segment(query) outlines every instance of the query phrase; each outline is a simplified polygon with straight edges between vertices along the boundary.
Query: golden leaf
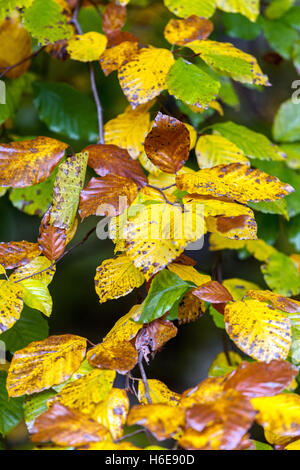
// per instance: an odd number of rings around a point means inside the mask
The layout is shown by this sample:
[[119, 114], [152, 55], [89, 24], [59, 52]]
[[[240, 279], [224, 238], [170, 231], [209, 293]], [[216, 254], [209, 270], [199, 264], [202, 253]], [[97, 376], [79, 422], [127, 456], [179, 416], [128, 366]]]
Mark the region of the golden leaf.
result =
[[210, 34], [213, 30], [213, 23], [209, 20], [205, 18], [202, 18], [196, 15], [192, 15], [184, 20], [171, 19], [166, 26], [164, 31], [164, 35], [166, 39], [170, 44], [174, 44], [182, 46], [189, 42], [200, 39], [206, 39]]
[[145, 279], [143, 274], [137, 269], [130, 258], [125, 255], [120, 255], [115, 258], [105, 260], [97, 269], [95, 279], [95, 285], [97, 294], [98, 294], [100, 303], [106, 302], [107, 300], [121, 297], [131, 292], [134, 288], [139, 287], [143, 284]]
[[100, 60], [100, 64], [103, 71], [106, 76], [107, 76], [112, 72], [119, 69], [128, 61], [132, 60], [136, 55], [138, 51], [138, 43], [133, 41], [125, 41], [113, 47], [106, 49], [102, 54]]
[[79, 411], [69, 409], [59, 403], [55, 403], [52, 407], [37, 418], [33, 426], [31, 438], [32, 442], [47, 442], [51, 441], [55, 444], [62, 446], [68, 446], [77, 447], [82, 446], [91, 442], [97, 442], [105, 440], [112, 440], [109, 431], [102, 425]]
[[86, 339], [75, 335], [62, 335], [60, 336], [51, 336], [44, 340], [31, 343], [25, 348], [16, 352], [12, 360], [7, 379], [7, 386], [9, 397], [15, 397], [35, 393], [50, 388], [67, 380], [79, 367], [85, 356], [86, 350]]
[[37, 137], [35, 139], [4, 144], [0, 144], [0, 186], [6, 187], [21, 188], [34, 185], [45, 181], [63, 157], [68, 145], [64, 143], [49, 137]]
[[140, 305], [134, 305], [128, 313], [120, 318], [106, 336], [105, 335], [104, 341], [109, 340], [117, 342], [128, 341], [132, 340], [136, 336], [138, 332], [143, 326], [143, 325], [134, 321], [135, 317], [139, 312]]
[[107, 39], [105, 35], [93, 31], [80, 35], [76, 35], [68, 40], [67, 51], [72, 59], [83, 62], [89, 62], [99, 60], [106, 47], [107, 43]]
[[40, 255], [41, 251], [37, 243], [33, 243], [25, 241], [18, 242], [11, 242], [7, 243], [1, 242], [0, 245], [0, 258], [2, 266], [6, 269], [11, 269], [25, 265], [29, 263], [32, 259], [36, 258]]
[[289, 313], [293, 313], [300, 312], [300, 302], [283, 296], [268, 290], [263, 291], [261, 290], [248, 290], [246, 295], [251, 298], [262, 302], [270, 302], [275, 308], [283, 311]]
[[197, 386], [187, 390], [183, 393], [180, 399], [180, 404], [182, 407], [187, 409], [191, 407], [196, 404], [207, 403], [214, 403], [217, 399], [221, 397], [224, 389], [224, 385], [225, 381], [224, 377], [214, 377], [212, 378], [208, 378], [202, 382]]
[[134, 368], [138, 361], [138, 353], [129, 341], [120, 341], [108, 340], [99, 344], [90, 350], [88, 352], [87, 356], [89, 364], [93, 367], [97, 367], [101, 369], [108, 369], [115, 370], [121, 374], [125, 374], [129, 371]]
[[147, 106], [142, 106], [133, 110], [130, 106], [126, 108], [125, 112], [119, 115], [115, 118], [107, 122], [104, 127], [104, 139], [106, 144], [113, 144], [126, 149], [132, 158], [136, 159], [144, 149], [143, 143], [147, 134], [150, 129], [150, 116]]
[[104, 441], [102, 442], [92, 443], [87, 445], [87, 446], [79, 448], [78, 450], [103, 450], [105, 451], [110, 450], [121, 451], [126, 450], [130, 451], [135, 450], [144, 450], [135, 446], [131, 443], [126, 441], [123, 441], [117, 444], [109, 441]]
[[[176, 393], [171, 391], [164, 383], [158, 380], [154, 379], [148, 379], [148, 382], [150, 397], [153, 404], [162, 403], [167, 404], [170, 406], [177, 406], [179, 401], [180, 395]], [[138, 386], [138, 396], [139, 402], [143, 404], [147, 404], [148, 402], [145, 396], [145, 391], [143, 381], [139, 379]]]
[[176, 263], [176, 259], [175, 262], [174, 262], [168, 266], [168, 269], [172, 272], [179, 276], [182, 280], [187, 281], [193, 282], [196, 286], [199, 286], [208, 282], [211, 281], [211, 276], [206, 274], [202, 274], [197, 271], [194, 267]]
[[137, 405], [130, 409], [127, 422], [129, 426], [138, 424], [150, 430], [155, 436], [157, 440], [163, 440], [172, 437], [178, 433], [184, 424], [184, 414], [183, 409], [179, 406], [175, 407], [160, 403], [158, 404]]
[[179, 324], [183, 324], [195, 321], [202, 315], [205, 313], [205, 302], [194, 295], [192, 291], [185, 294], [178, 308], [178, 318]]
[[259, 170], [249, 168], [246, 164], [233, 163], [228, 165], [221, 165], [208, 169], [201, 170], [191, 175], [182, 174], [176, 176], [176, 182], [177, 186], [180, 190], [203, 195], [212, 195], [216, 197], [224, 197], [232, 199], [242, 203], [276, 200], [285, 196], [295, 190], [290, 185], [280, 182], [277, 177], [270, 176]]
[[174, 62], [173, 54], [168, 49], [161, 49], [150, 46], [147, 48], [142, 48], [134, 58], [119, 69], [118, 75], [119, 81], [125, 95], [133, 108], [135, 108], [139, 105], [150, 101], [161, 93], [166, 88], [165, 81], [167, 75]]
[[129, 400], [126, 391], [123, 389], [113, 388], [109, 394], [103, 402], [99, 405], [95, 411], [95, 414], [97, 421], [104, 425], [110, 432], [112, 436], [113, 440], [115, 440], [121, 437], [123, 433], [123, 428], [126, 422], [129, 409]]
[[30, 35], [19, 20], [18, 18], [8, 18], [0, 26], [0, 41], [1, 45], [0, 56], [0, 70], [22, 62], [19, 66], [13, 68], [6, 73], [6, 77], [14, 79], [23, 75], [29, 67], [31, 62], [30, 60], [21, 62], [26, 58], [31, 56], [32, 51]]
[[223, 284], [231, 294], [234, 300], [242, 300], [248, 290], [256, 290], [261, 288], [256, 284], [242, 279], [237, 278], [233, 278], [231, 279], [227, 279], [223, 281]]
[[20, 317], [23, 307], [23, 301], [22, 296], [23, 290], [21, 286], [10, 281], [0, 280], [0, 334], [11, 328]]
[[256, 359], [262, 361], [270, 361], [273, 359], [285, 359], [288, 355], [291, 344], [291, 323], [288, 317], [278, 310], [264, 303], [254, 300], [247, 300], [228, 303], [225, 308], [224, 318], [227, 332], [231, 338], [243, 352]]
[[247, 17], [250, 21], [255, 22], [259, 14], [260, 3], [259, 0], [251, 0], [253, 1], [245, 0], [216, 0], [217, 7], [226, 12], [239, 13]]
[[43, 256], [39, 256], [31, 261], [27, 264], [23, 266], [16, 269], [10, 277], [10, 281], [19, 281], [30, 276], [31, 279], [40, 281], [48, 286], [51, 282], [56, 271], [56, 267], [50, 260]]
[[237, 162], [245, 164], [250, 165], [249, 160], [245, 157], [244, 152], [240, 149], [234, 144], [227, 139], [221, 136], [217, 135], [203, 135], [198, 139], [195, 150], [198, 164], [201, 169], [206, 168], [211, 168], [223, 164], [228, 164]]
[[91, 416], [96, 420], [95, 410], [96, 410], [101, 401], [105, 400], [108, 396], [112, 388], [116, 375], [116, 371], [106, 370], [100, 370], [96, 369], [81, 377], [77, 380], [67, 384], [60, 390], [59, 394], [48, 400], [48, 405], [53, 406], [53, 403], [59, 402], [61, 404], [71, 409], [74, 409]]

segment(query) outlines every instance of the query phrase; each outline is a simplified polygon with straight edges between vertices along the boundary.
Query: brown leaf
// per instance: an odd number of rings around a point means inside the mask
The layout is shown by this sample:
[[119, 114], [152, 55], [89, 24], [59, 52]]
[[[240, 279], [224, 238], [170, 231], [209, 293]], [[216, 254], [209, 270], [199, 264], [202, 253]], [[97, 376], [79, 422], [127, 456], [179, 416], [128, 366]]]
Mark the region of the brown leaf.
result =
[[7, 187], [20, 188], [35, 185], [44, 181], [48, 178], [53, 170], [62, 159], [68, 146], [68, 145], [55, 139], [48, 137], [38, 137], [34, 139], [18, 142], [14, 142], [6, 144], [0, 144], [0, 186]]
[[193, 295], [194, 295], [202, 300], [215, 304], [224, 303], [233, 300], [232, 296], [226, 288], [216, 281], [211, 281], [202, 285], [193, 291]]
[[179, 324], [183, 324], [195, 321], [204, 314], [205, 310], [205, 305], [204, 301], [194, 296], [192, 291], [189, 291], [183, 298], [178, 308], [178, 318]]
[[223, 216], [217, 217], [217, 230], [222, 233], [225, 233], [230, 231], [231, 230], [239, 228], [243, 228], [246, 224], [248, 220], [248, 216], [246, 215], [238, 215], [240, 216], [235, 216], [229, 217]]
[[196, 15], [192, 15], [187, 18], [182, 20], [178, 19], [171, 19], [165, 28], [164, 35], [168, 42], [178, 45], [183, 46], [189, 42], [200, 39], [206, 39], [210, 35], [213, 30], [214, 26], [212, 22], [206, 18], [202, 18]]
[[126, 31], [115, 31], [110, 34], [108, 38], [108, 42], [107, 47], [111, 48], [116, 46], [124, 42], [134, 42], [138, 43], [139, 42], [138, 38], [131, 33]]
[[105, 215], [116, 216], [122, 213], [128, 207], [129, 207], [136, 197], [138, 192], [137, 185], [130, 179], [115, 175], [108, 174], [101, 178], [92, 178], [89, 182], [85, 189], [81, 191], [80, 198], [79, 213], [82, 219], [91, 215]]
[[264, 302], [271, 303], [274, 307], [285, 312], [290, 313], [296, 313], [300, 312], [300, 302], [283, 296], [268, 290], [263, 291], [259, 290], [248, 290], [246, 294], [250, 298]]
[[99, 144], [97, 145], [90, 145], [83, 150], [83, 152], [88, 152], [89, 156], [88, 165], [93, 168], [98, 175], [102, 177], [111, 174], [121, 176], [132, 180], [136, 183], [138, 187], [144, 187], [147, 183], [147, 178], [143, 171], [139, 161], [132, 159], [126, 149], [123, 149], [115, 145], [103, 145]]
[[126, 21], [126, 7], [115, 4], [112, 0], [105, 8], [103, 12], [102, 19], [102, 27], [105, 34], [109, 36], [113, 33], [120, 31], [124, 25]]
[[177, 329], [172, 322], [167, 320], [157, 319], [150, 323], [145, 326], [138, 334], [136, 338], [135, 345], [136, 349], [140, 352], [142, 351], [147, 362], [148, 360], [148, 356], [151, 352], [154, 353], [162, 348], [166, 342], [173, 338], [177, 335]]
[[292, 381], [296, 376], [298, 372], [297, 368], [288, 362], [283, 360], [273, 360], [269, 363], [263, 362], [242, 362], [237, 369], [232, 372], [225, 384], [224, 389], [226, 390], [232, 388], [238, 391], [248, 398], [251, 398], [265, 396], [272, 396], [278, 394], [290, 385]]
[[182, 253], [179, 257], [174, 260], [174, 263], [178, 264], [187, 265], [185, 266], [190, 266], [194, 267], [197, 263], [198, 262], [188, 256]]
[[6, 269], [13, 269], [19, 267], [28, 263], [33, 259], [40, 255], [41, 251], [37, 243], [33, 243], [26, 241], [22, 241], [18, 242], [10, 242], [6, 243], [2, 242], [0, 244], [0, 264]]
[[147, 136], [145, 140], [145, 150], [149, 159], [164, 172], [171, 173], [176, 173], [182, 167], [189, 157], [190, 145], [190, 139], [189, 132], [185, 125], [180, 121], [172, 117], [163, 114], [159, 112], [156, 117], [151, 131]]
[[109, 48], [105, 50], [102, 54], [100, 58], [100, 64], [105, 76], [107, 76], [114, 71], [119, 69], [127, 62], [134, 58], [138, 51], [138, 43], [130, 40], [131, 41], [124, 41], [117, 45]]
[[38, 442], [42, 443], [51, 441], [57, 445], [64, 446], [71, 446], [75, 447], [82, 446], [91, 442], [98, 442], [104, 440], [109, 440], [110, 435], [108, 430], [101, 424], [98, 423], [86, 415], [76, 410], [72, 410], [58, 403], [54, 403], [53, 406], [38, 417], [35, 421], [32, 431], [31, 440], [34, 442]]
[[47, 258], [52, 261], [57, 261], [63, 253], [66, 245], [67, 239], [67, 235], [65, 229], [58, 228], [53, 226], [48, 223], [50, 216], [49, 210], [45, 215], [41, 223], [38, 241], [39, 247]]
[[125, 374], [134, 368], [138, 361], [138, 353], [129, 341], [120, 342], [106, 340], [90, 350], [87, 355], [88, 361], [91, 366], [106, 369], [116, 370], [119, 374]]

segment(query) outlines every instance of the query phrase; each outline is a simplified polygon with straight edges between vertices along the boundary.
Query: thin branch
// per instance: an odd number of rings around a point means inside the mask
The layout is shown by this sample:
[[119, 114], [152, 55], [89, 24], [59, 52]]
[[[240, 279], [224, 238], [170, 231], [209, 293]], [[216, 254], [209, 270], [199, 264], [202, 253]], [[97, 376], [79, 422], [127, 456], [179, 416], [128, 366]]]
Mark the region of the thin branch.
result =
[[129, 438], [133, 436], [141, 433], [145, 433], [147, 431], [144, 429], [140, 429], [135, 431], [134, 431], [131, 433], [125, 435], [120, 438], [119, 438], [113, 442], [117, 443], [123, 441], [125, 439]]
[[31, 55], [8, 67], [4, 69], [4, 70], [0, 75], [0, 79], [5, 76], [8, 72], [15, 68], [32, 59], [39, 55], [45, 48], [47, 46], [43, 46], [35, 52], [31, 54]]
[[173, 206], [180, 205], [179, 203], [175, 202], [171, 202], [165, 195], [163, 191], [165, 189], [169, 189], [167, 188], [161, 188], [148, 184], [147, 185], [148, 187], [158, 191], [163, 197], [166, 203], [171, 205]]
[[98, 143], [100, 144], [104, 144], [104, 138], [103, 117], [103, 111], [101, 103], [96, 84], [95, 76], [95, 72], [93, 64], [90, 61], [89, 65], [90, 73], [90, 78], [91, 86], [97, 110], [98, 122], [99, 136]]
[[138, 362], [139, 367], [143, 383], [144, 386], [145, 396], [149, 404], [152, 404], [152, 401], [150, 395], [149, 386], [147, 378], [143, 365], [142, 360], [143, 362], [143, 352], [140, 352]]

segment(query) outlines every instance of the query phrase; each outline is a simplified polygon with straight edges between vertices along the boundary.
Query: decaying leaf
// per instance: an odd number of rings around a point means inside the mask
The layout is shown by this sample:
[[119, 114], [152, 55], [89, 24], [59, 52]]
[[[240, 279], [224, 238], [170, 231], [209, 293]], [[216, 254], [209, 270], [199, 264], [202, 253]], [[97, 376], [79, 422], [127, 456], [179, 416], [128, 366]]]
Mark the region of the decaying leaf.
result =
[[217, 281], [211, 281], [202, 285], [193, 291], [193, 295], [194, 295], [202, 300], [213, 303], [211, 304], [225, 303], [233, 300], [231, 295], [228, 290]]
[[174, 44], [178, 45], [183, 46], [187, 43], [192, 41], [202, 39], [206, 39], [210, 35], [213, 30], [213, 23], [209, 20], [195, 15], [191, 15], [191, 16], [183, 20], [171, 19], [166, 26], [164, 31], [164, 35], [167, 40], [170, 44]]
[[126, 422], [129, 409], [129, 400], [126, 392], [124, 389], [112, 388], [112, 389], [107, 397], [97, 408], [95, 413], [97, 417], [97, 421], [104, 425], [110, 432], [112, 437], [114, 440], [119, 439], [122, 435], [124, 426]]
[[47, 285], [49, 285], [51, 282], [55, 273], [56, 269], [55, 265], [52, 264], [50, 260], [43, 256], [39, 256], [31, 261], [25, 265], [16, 269], [10, 277], [10, 281], [19, 281], [30, 276], [31, 279], [41, 281]]
[[105, 34], [109, 36], [113, 33], [121, 30], [124, 25], [126, 21], [126, 7], [117, 4], [111, 1], [105, 8], [103, 12], [102, 21], [102, 27]]
[[164, 344], [177, 335], [177, 329], [173, 323], [167, 320], [157, 319], [152, 322], [147, 324], [138, 334], [135, 342], [135, 346], [139, 352], [143, 352], [144, 357], [148, 362], [148, 356], [150, 353], [154, 353], [161, 349], [164, 345]]
[[100, 64], [103, 71], [106, 76], [107, 76], [114, 71], [119, 69], [127, 62], [134, 59], [138, 52], [138, 43], [135, 41], [131, 41], [127, 40], [129, 41], [124, 41], [118, 44], [113, 47], [106, 49], [102, 54], [100, 58]]
[[134, 368], [138, 361], [138, 353], [131, 343], [126, 341], [113, 341], [107, 340], [91, 349], [88, 353], [87, 356], [89, 364], [100, 369], [108, 369], [115, 370], [121, 374], [125, 374], [129, 371]]
[[269, 302], [276, 308], [285, 312], [289, 313], [293, 313], [300, 312], [300, 302], [296, 301], [297, 300], [290, 299], [279, 294], [267, 290], [263, 291], [259, 290], [248, 290], [246, 295], [251, 298], [263, 302]]
[[25, 241], [19, 242], [11, 242], [7, 243], [1, 242], [0, 245], [0, 261], [2, 265], [5, 269], [11, 269], [19, 267], [28, 264], [32, 260], [36, 258], [40, 255], [41, 251], [37, 243], [33, 243]]

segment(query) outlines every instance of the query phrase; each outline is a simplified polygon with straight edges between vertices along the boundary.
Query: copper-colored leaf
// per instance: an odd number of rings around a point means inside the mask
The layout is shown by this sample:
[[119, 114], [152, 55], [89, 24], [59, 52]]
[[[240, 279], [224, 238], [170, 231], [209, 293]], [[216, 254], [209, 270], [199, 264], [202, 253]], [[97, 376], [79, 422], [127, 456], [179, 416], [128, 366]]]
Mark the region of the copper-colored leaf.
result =
[[225, 384], [224, 389], [234, 389], [238, 391], [248, 398], [251, 398], [263, 396], [271, 396], [279, 393], [289, 386], [292, 381], [296, 376], [298, 372], [297, 368], [288, 362], [281, 360], [273, 360], [269, 363], [263, 362], [242, 362], [235, 371], [232, 372]]
[[131, 158], [127, 150], [114, 145], [103, 145], [99, 144], [97, 145], [90, 145], [83, 150], [84, 152], [88, 152], [89, 156], [88, 161], [88, 165], [94, 169], [99, 176], [103, 177], [109, 174], [117, 175], [126, 178], [131, 179], [140, 187], [147, 185], [147, 178], [143, 171], [139, 162]]
[[148, 359], [148, 355], [152, 352], [153, 353], [161, 349], [164, 345], [164, 344], [177, 335], [177, 329], [172, 322], [167, 320], [157, 319], [150, 323], [145, 326], [138, 334], [135, 343], [135, 345], [138, 351], [142, 352], [146, 360]]
[[12, 269], [24, 265], [28, 263], [33, 259], [40, 255], [41, 251], [37, 243], [33, 243], [25, 241], [19, 242], [11, 242], [7, 243], [1, 242], [0, 245], [0, 264], [6, 269]]
[[87, 356], [89, 364], [98, 368], [115, 370], [121, 374], [125, 374], [129, 371], [134, 368], [138, 361], [138, 353], [129, 341], [119, 341], [107, 340], [91, 349], [88, 353]]
[[233, 299], [229, 291], [222, 285], [216, 281], [211, 281], [202, 285], [193, 291], [193, 295], [194, 295], [202, 300], [215, 304], [220, 303], [224, 303], [233, 300]]
[[45, 215], [41, 223], [38, 241], [40, 249], [41, 249], [45, 257], [52, 261], [56, 261], [63, 253], [66, 245], [66, 241], [67, 237], [66, 230], [61, 228], [55, 227], [48, 223], [49, 219], [49, 212], [45, 214]]
[[178, 19], [171, 19], [168, 23], [164, 31], [164, 35], [167, 40], [170, 44], [174, 44], [178, 45], [183, 46], [189, 42], [199, 39], [206, 39], [210, 35], [213, 30], [213, 23], [209, 20], [205, 18], [202, 18], [196, 15], [192, 15], [187, 18], [182, 20]]
[[156, 117], [151, 131], [147, 136], [145, 140], [145, 150], [149, 159], [164, 172], [174, 174], [182, 167], [189, 157], [190, 143], [190, 139], [189, 132], [182, 122], [172, 117], [163, 114], [159, 112]]
[[105, 8], [103, 12], [102, 19], [102, 26], [103, 30], [108, 36], [113, 33], [121, 30], [124, 25], [126, 21], [126, 7], [116, 4], [112, 0]]
[[205, 302], [194, 295], [192, 291], [189, 291], [183, 298], [178, 308], [178, 318], [179, 324], [183, 324], [195, 321], [202, 315], [204, 314], [205, 310]]
[[117, 175], [108, 174], [101, 178], [92, 178], [84, 189], [80, 192], [80, 201], [79, 212], [82, 219], [91, 215], [102, 215], [116, 216], [123, 212], [133, 202], [137, 195], [138, 189], [134, 181]]
[[7, 388], [9, 396], [14, 397], [35, 393], [50, 388], [67, 380], [79, 367], [85, 356], [86, 348], [86, 339], [75, 335], [63, 335], [59, 336], [51, 336], [44, 340], [31, 343], [25, 348], [16, 352], [12, 360], [9, 371], [7, 381]]
[[51, 441], [56, 444], [62, 446], [73, 446], [75, 447], [82, 446], [91, 442], [97, 442], [109, 439], [110, 435], [108, 430], [103, 426], [84, 414], [78, 411], [69, 409], [59, 403], [55, 403], [52, 407], [37, 418], [33, 426], [31, 438], [33, 442], [38, 442], [42, 443]]
[[157, 440], [162, 440], [173, 437], [182, 427], [184, 423], [184, 413], [181, 407], [176, 407], [163, 404], [149, 404], [147, 405], [134, 406], [129, 413], [127, 423], [130, 426], [136, 424], [144, 426], [154, 434]]
[[34, 185], [46, 180], [50, 175], [53, 170], [63, 157], [68, 145], [55, 139], [48, 137], [38, 137], [34, 139], [18, 142], [14, 142], [6, 144], [0, 144], [0, 186], [7, 187], [20, 188]]

